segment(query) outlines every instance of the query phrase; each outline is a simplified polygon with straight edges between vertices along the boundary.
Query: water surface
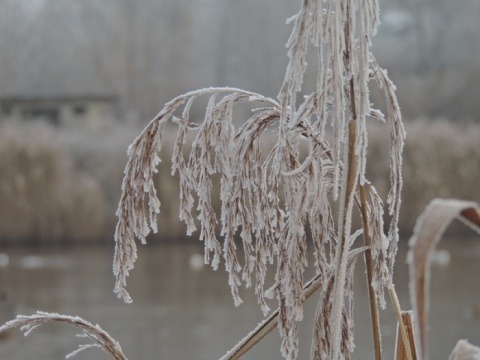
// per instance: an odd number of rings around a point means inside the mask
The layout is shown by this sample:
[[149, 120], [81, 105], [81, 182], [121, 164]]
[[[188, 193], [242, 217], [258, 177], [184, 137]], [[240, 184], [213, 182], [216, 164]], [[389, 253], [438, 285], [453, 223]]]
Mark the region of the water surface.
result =
[[[120, 343], [129, 360], [178, 359], [215, 359], [221, 356], [261, 320], [262, 316], [251, 290], [241, 290], [245, 303], [236, 309], [233, 305], [224, 269], [215, 272], [201, 264], [202, 244], [179, 245], [175, 244], [163, 244], [159, 246], [148, 245], [141, 247], [137, 264], [129, 279], [128, 288], [134, 300], [133, 304], [125, 304], [116, 297], [112, 290], [114, 281], [111, 268], [113, 248], [98, 247], [36, 252], [23, 251], [6, 251], [0, 274], [0, 288], [7, 297], [15, 313], [30, 314], [38, 310], [77, 315], [98, 324]], [[480, 346], [480, 322], [477, 316], [480, 310], [480, 289], [478, 282], [480, 270], [480, 240], [461, 239], [456, 241], [444, 241], [442, 247], [450, 257], [448, 265], [435, 265], [432, 279], [431, 346], [431, 359], [447, 358], [457, 339], [465, 338]], [[0, 359], [17, 360], [33, 359], [48, 360], [60, 359], [86, 340], [75, 336], [77, 332], [66, 325], [53, 324], [39, 329], [25, 339], [19, 331], [12, 332], [8, 338], [0, 340]], [[366, 288], [362, 277], [364, 273], [363, 264], [359, 260], [355, 285], [356, 302], [355, 307], [356, 350], [352, 359], [373, 359]], [[305, 319], [300, 325], [300, 359], [309, 359], [311, 329], [318, 293], [305, 304]], [[279, 359], [280, 340], [276, 329], [243, 359]], [[403, 309], [409, 308], [405, 243], [400, 248], [395, 276], [396, 286]], [[383, 351], [385, 360], [393, 358], [395, 331], [395, 320], [389, 303], [387, 309], [380, 314], [383, 328]], [[96, 348], [79, 354], [76, 359], [111, 359]]]

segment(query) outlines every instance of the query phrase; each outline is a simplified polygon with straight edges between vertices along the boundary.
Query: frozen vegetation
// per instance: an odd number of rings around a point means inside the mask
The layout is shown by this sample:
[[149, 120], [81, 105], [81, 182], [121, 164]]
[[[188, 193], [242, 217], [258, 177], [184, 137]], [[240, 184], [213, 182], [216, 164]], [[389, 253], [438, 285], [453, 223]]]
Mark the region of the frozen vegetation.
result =
[[[216, 271], [221, 264], [225, 267], [234, 304], [241, 305], [240, 287], [252, 288], [266, 319], [221, 359], [237, 359], [276, 326], [282, 340], [280, 351], [283, 358], [297, 360], [299, 348], [298, 323], [303, 320], [303, 302], [316, 292], [318, 299], [312, 335], [311, 359], [349, 359], [354, 351], [353, 286], [356, 261], [364, 257], [370, 309], [373, 346], [376, 360], [382, 357], [379, 312], [386, 307], [388, 293], [399, 321], [397, 359], [428, 358], [427, 332], [428, 313], [429, 256], [452, 219], [459, 218], [478, 230], [480, 226], [480, 210], [476, 202], [434, 199], [416, 224], [410, 243], [410, 278], [414, 326], [411, 313], [402, 313], [394, 288], [393, 275], [399, 237], [401, 203], [413, 199], [426, 202], [432, 194], [443, 196], [446, 186], [435, 175], [435, 165], [455, 175], [456, 182], [471, 180], [478, 153], [478, 137], [465, 136], [468, 145], [445, 147], [446, 139], [458, 139], [454, 131], [477, 132], [479, 127], [466, 125], [460, 130], [439, 121], [411, 124], [413, 142], [409, 151], [403, 153], [406, 133], [392, 81], [372, 53], [372, 40], [381, 21], [377, 0], [303, 0], [298, 13], [286, 20], [293, 28], [287, 43], [288, 63], [278, 94], [274, 97], [232, 87], [211, 87], [187, 92], [170, 100], [130, 144], [118, 203], [114, 261], [115, 293], [127, 303], [132, 301], [127, 289], [127, 279], [136, 262], [138, 243], [146, 244], [150, 232], [168, 236], [158, 218], [160, 212], [169, 214], [172, 209], [161, 205], [175, 203], [171, 197], [179, 194], [178, 211], [173, 211], [185, 225], [185, 235], [197, 234], [204, 245], [204, 261]], [[34, 141], [23, 141], [27, 128], [16, 137], [14, 128], [7, 128], [6, 152], [17, 156], [5, 167], [11, 175], [5, 183], [5, 196], [22, 195], [25, 202], [10, 201], [20, 219], [33, 190], [38, 202], [51, 206], [51, 198], [58, 199], [58, 208], [41, 214], [49, 221], [39, 222], [36, 208], [30, 216], [35, 241], [45, 236], [44, 222], [57, 240], [73, 235], [65, 215], [71, 210], [72, 227], [84, 220], [96, 233], [89, 238], [99, 238], [103, 227], [108, 230], [108, 221], [91, 210], [111, 209], [110, 201], [116, 198], [109, 183], [118, 180], [109, 153], [108, 137], [118, 145], [124, 139], [121, 127], [105, 127], [102, 132], [82, 134], [89, 141], [78, 141], [75, 134], [65, 133], [53, 145], [54, 131], [40, 125], [31, 135]], [[100, 347], [117, 359], [125, 358], [118, 344], [99, 328], [81, 319], [56, 314], [38, 313], [32, 316], [20, 316], [5, 325], [0, 331], [19, 326], [26, 332], [45, 322], [64, 321], [80, 327]], [[402, 198], [404, 161], [417, 168], [407, 175], [410, 193]], [[382, 95], [383, 112], [371, 99], [373, 86]], [[310, 280], [303, 277], [307, 267], [313, 267], [315, 274]], [[207, 105], [201, 117], [195, 107], [198, 101]], [[84, 144], [93, 140], [101, 144], [85, 150]], [[239, 104], [247, 104], [247, 111], [235, 112]], [[430, 147], [437, 158], [425, 159]], [[267, 271], [274, 274], [273, 283], [267, 280]], [[178, 182], [178, 193], [168, 186]], [[175, 176], [175, 182], [168, 181], [168, 172]], [[455, 156], [462, 156], [461, 164], [455, 162]], [[307, 75], [307, 60], [313, 65]], [[313, 254], [314, 261], [308, 261], [308, 254]], [[44, 138], [35, 135], [44, 132]]]

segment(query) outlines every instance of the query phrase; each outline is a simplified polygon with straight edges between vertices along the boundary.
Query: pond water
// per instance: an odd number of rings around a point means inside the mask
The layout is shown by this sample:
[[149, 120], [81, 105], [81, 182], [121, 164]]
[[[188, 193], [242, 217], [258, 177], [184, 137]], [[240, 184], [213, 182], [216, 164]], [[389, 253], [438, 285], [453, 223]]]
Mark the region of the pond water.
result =
[[[195, 244], [163, 244], [156, 246], [141, 246], [137, 264], [129, 279], [128, 288], [134, 300], [133, 304], [125, 304], [113, 294], [113, 277], [111, 269], [113, 248], [95, 247], [38, 252], [13, 250], [2, 254], [0, 264], [0, 290], [2, 294], [2, 318], [11, 310], [12, 314], [31, 314], [37, 310], [47, 311], [80, 316], [93, 323], [97, 323], [119, 341], [127, 357], [131, 360], [170, 359], [215, 359], [220, 357], [260, 321], [262, 316], [251, 290], [241, 290], [245, 302], [237, 309], [233, 305], [224, 270], [214, 272], [208, 266], [202, 266], [202, 246]], [[476, 239], [445, 240], [441, 245], [440, 259], [443, 264], [433, 266], [430, 346], [432, 359], [447, 358], [458, 339], [465, 338], [476, 344], [480, 344], [480, 288], [479, 284], [480, 264], [480, 241]], [[87, 339], [75, 337], [78, 332], [66, 325], [52, 324], [39, 329], [26, 338], [18, 331], [13, 331], [0, 340], [0, 359], [17, 360], [33, 359], [48, 360], [61, 359]], [[363, 277], [363, 263], [359, 261], [356, 270], [358, 275], [355, 285], [355, 336], [356, 350], [352, 359], [373, 359], [366, 286]], [[390, 303], [380, 315], [383, 331], [383, 354], [385, 359], [393, 359], [396, 326]], [[300, 359], [308, 359], [313, 317], [318, 296], [314, 296], [305, 304], [305, 319], [300, 325]], [[279, 359], [280, 336], [275, 330], [249, 353], [243, 359]], [[409, 308], [407, 268], [405, 264], [406, 244], [402, 243], [398, 257], [395, 281], [402, 307]], [[75, 359], [109, 359], [108, 355], [97, 349], [81, 352]]]

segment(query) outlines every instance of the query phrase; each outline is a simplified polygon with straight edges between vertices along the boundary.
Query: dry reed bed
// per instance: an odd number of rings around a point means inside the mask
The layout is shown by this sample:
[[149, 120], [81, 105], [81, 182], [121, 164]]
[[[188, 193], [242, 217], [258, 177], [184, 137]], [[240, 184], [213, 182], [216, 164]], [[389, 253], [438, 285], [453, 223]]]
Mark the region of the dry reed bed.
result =
[[99, 183], [86, 173], [78, 170], [74, 165], [73, 158], [63, 146], [54, 130], [42, 124], [28, 124], [17, 125], [5, 124], [0, 128], [0, 242], [16, 245], [47, 245], [63, 243], [67, 238], [73, 241], [87, 241], [96, 239], [104, 233], [103, 225], [106, 217], [105, 205]]
[[[139, 129], [117, 124], [107, 127], [99, 132], [76, 132], [72, 130], [59, 130], [42, 123], [34, 124], [3, 124], [0, 128], [0, 244], [23, 245], [30, 244], [53, 245], [67, 242], [80, 243], [98, 241], [110, 244], [116, 219], [114, 213], [120, 194], [120, 186], [125, 164], [125, 149], [137, 133]], [[429, 121], [420, 119], [406, 124], [408, 134], [404, 154], [404, 187], [400, 227], [403, 232], [409, 232], [413, 227], [417, 216], [434, 197], [480, 200], [477, 181], [480, 176], [480, 125], [473, 123], [456, 124], [443, 119]], [[170, 177], [170, 159], [174, 136], [165, 136], [165, 144], [157, 178], [159, 197], [162, 201], [162, 214], [159, 218], [159, 238], [170, 239], [184, 236], [184, 225], [178, 221], [178, 179]], [[372, 126], [369, 132], [368, 176], [376, 186], [382, 197], [386, 195], [389, 175], [385, 129]]]

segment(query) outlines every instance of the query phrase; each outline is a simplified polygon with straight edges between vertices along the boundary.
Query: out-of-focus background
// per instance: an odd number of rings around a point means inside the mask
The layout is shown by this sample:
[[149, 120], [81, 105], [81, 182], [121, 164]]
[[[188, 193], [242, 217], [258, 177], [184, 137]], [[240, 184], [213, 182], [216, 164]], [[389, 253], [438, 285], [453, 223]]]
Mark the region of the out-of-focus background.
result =
[[[245, 315], [240, 308], [236, 319], [226, 310], [231, 308], [226, 279], [202, 268], [195, 236], [185, 240], [184, 226], [177, 221], [179, 187], [170, 175], [169, 156], [172, 147], [166, 144], [158, 180], [162, 212], [159, 219], [159, 232], [149, 243], [176, 241], [162, 250], [173, 256], [160, 255], [137, 265], [138, 308], [126, 308], [115, 300], [111, 290], [113, 281], [110, 270], [116, 207], [119, 197], [127, 146], [169, 99], [192, 89], [213, 86], [234, 86], [275, 97], [282, 83], [287, 60], [285, 44], [291, 29], [284, 21], [298, 11], [299, 0], [167, 0], [0, 0], [0, 320], [5, 322], [10, 314], [35, 309], [81, 313], [99, 323], [107, 307], [117, 322], [125, 315], [126, 325], [143, 316], [151, 323], [145, 336], [138, 336], [146, 327], [120, 332], [128, 352], [139, 358], [155, 358], [155, 347], [179, 345], [164, 353], [165, 358], [175, 358], [174, 354], [198, 354], [199, 344], [208, 343], [202, 358], [218, 357], [260, 319], [260, 311], [251, 316], [252, 325], [244, 324]], [[397, 86], [397, 93], [408, 133], [404, 161], [404, 195], [400, 226], [403, 238], [407, 239], [421, 210], [433, 197], [454, 197], [479, 201], [480, 157], [480, 2], [476, 0], [381, 0], [381, 24], [373, 45], [373, 53]], [[384, 124], [372, 124], [369, 141], [369, 178], [383, 195], [388, 191], [388, 141]], [[459, 326], [451, 341], [480, 329], [474, 317], [480, 311], [474, 300], [457, 315], [471, 324]], [[15, 336], [0, 343], [0, 358], [23, 359], [29, 355], [16, 355], [20, 340]], [[61, 357], [63, 338], [52, 346], [40, 345], [46, 358]], [[170, 302], [179, 307], [175, 293], [186, 302], [167, 326], [160, 325], [171, 315]], [[212, 290], [223, 303], [199, 313], [192, 310], [212, 301]], [[218, 335], [230, 331], [229, 339], [203, 339], [213, 331], [212, 324], [219, 324]], [[372, 84], [372, 102], [382, 109], [384, 105], [380, 91]], [[180, 277], [165, 278], [160, 286], [157, 272], [175, 269]], [[260, 358], [279, 358], [276, 349], [257, 354]], [[406, 304], [406, 275], [398, 279]], [[479, 248], [470, 244], [473, 250], [463, 255], [480, 254]], [[79, 276], [97, 269], [101, 276]], [[443, 254], [447, 261], [457, 244]], [[238, 333], [233, 333], [232, 322], [240, 323]], [[201, 108], [194, 108], [193, 116], [202, 117]], [[306, 88], [315, 78], [306, 74]], [[112, 322], [112, 336], [121, 325]], [[463, 228], [455, 227], [457, 239]], [[460, 273], [458, 283], [469, 269]], [[224, 322], [218, 317], [221, 306]], [[181, 345], [181, 335], [189, 345]], [[26, 344], [36, 343], [33, 337]]]

